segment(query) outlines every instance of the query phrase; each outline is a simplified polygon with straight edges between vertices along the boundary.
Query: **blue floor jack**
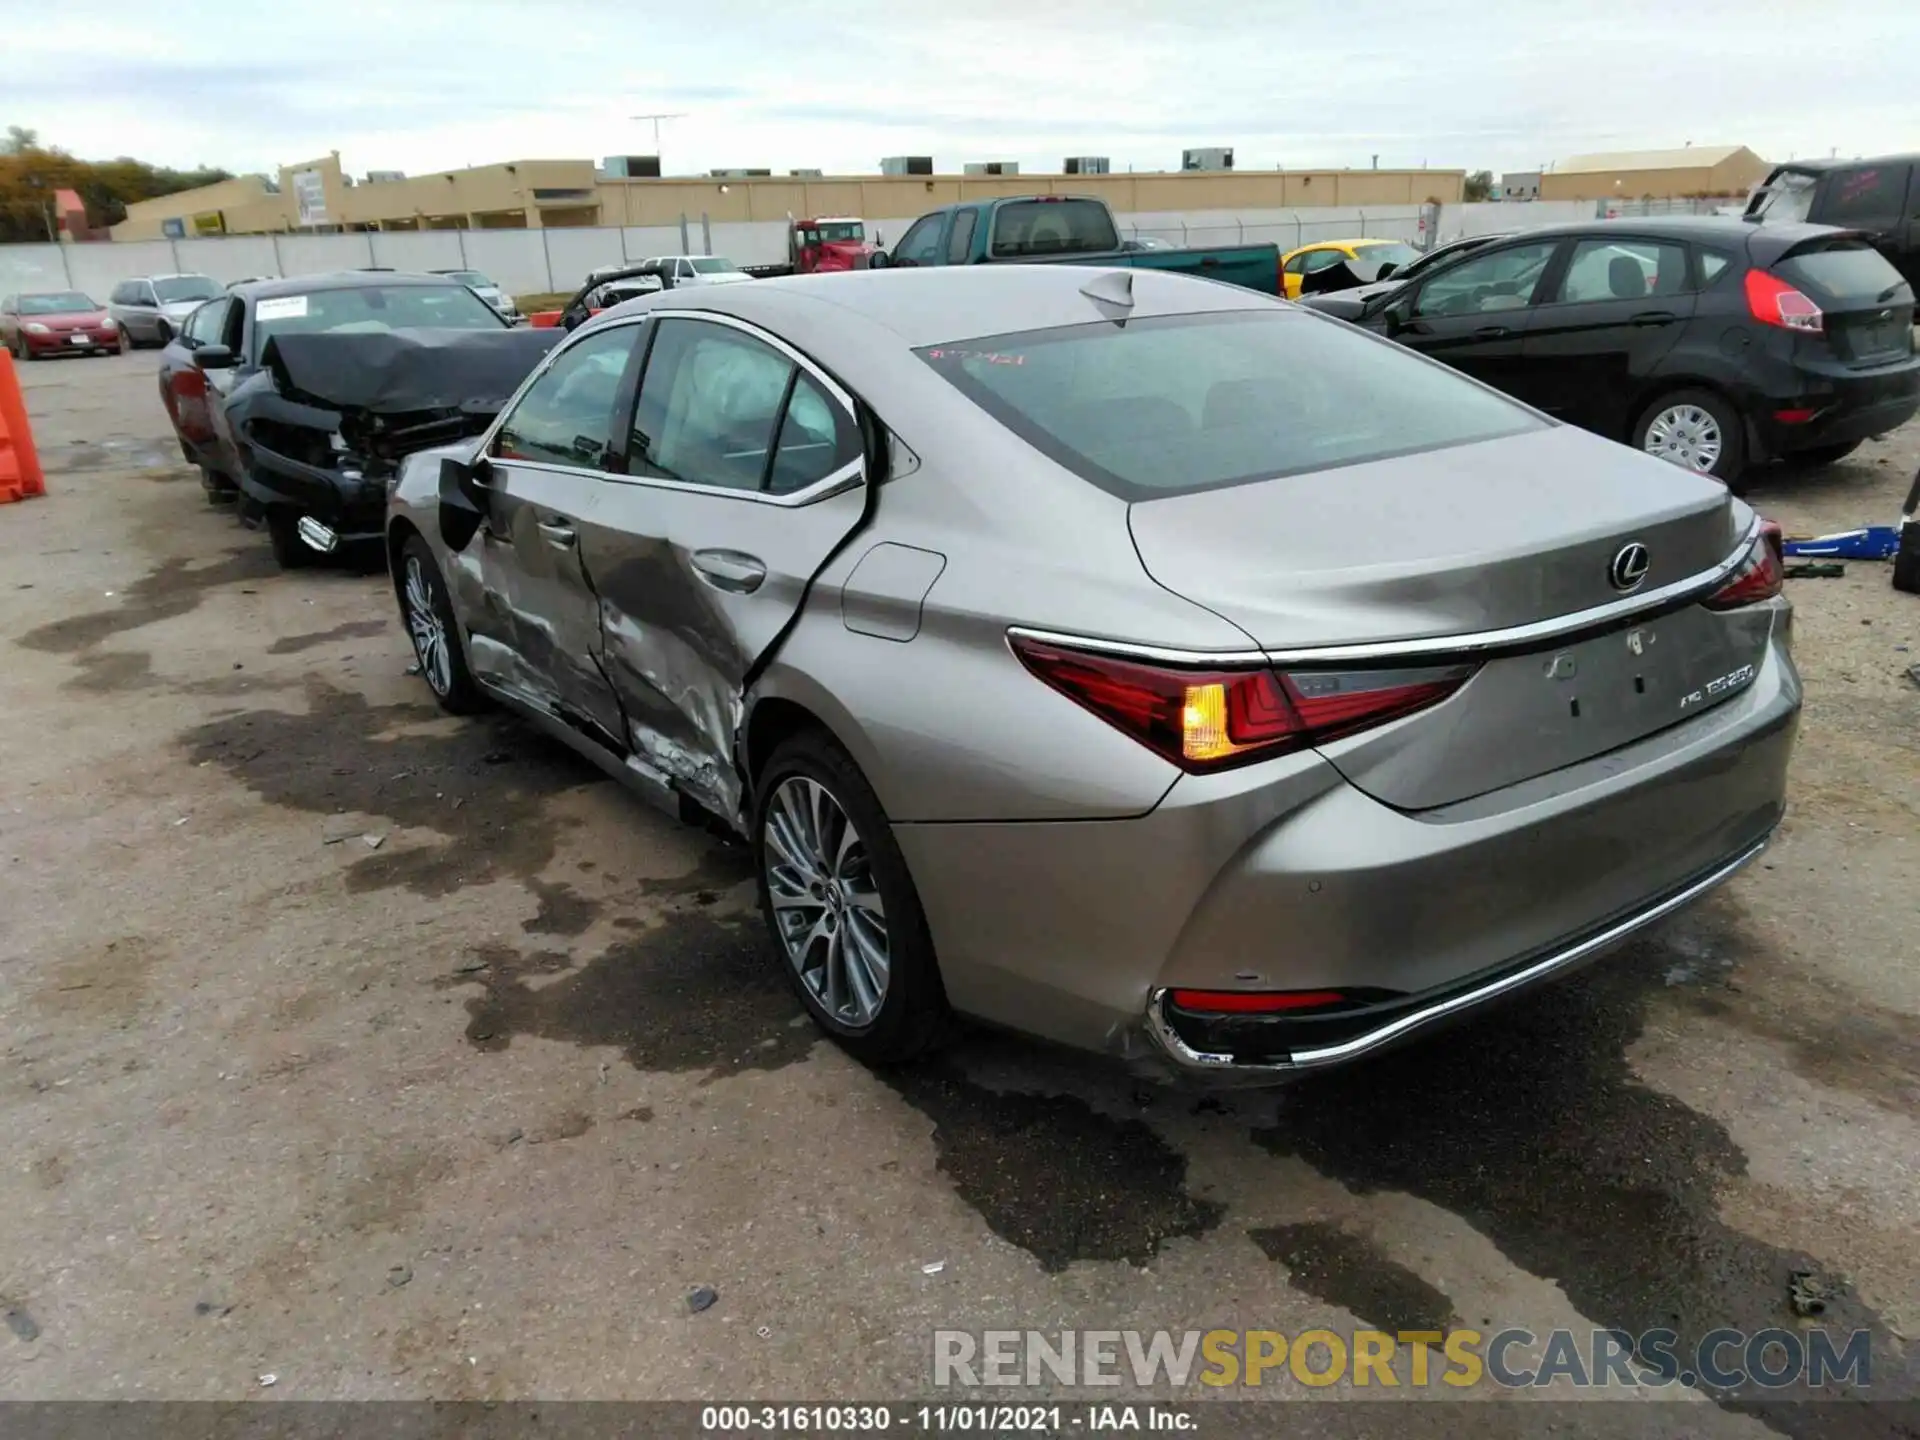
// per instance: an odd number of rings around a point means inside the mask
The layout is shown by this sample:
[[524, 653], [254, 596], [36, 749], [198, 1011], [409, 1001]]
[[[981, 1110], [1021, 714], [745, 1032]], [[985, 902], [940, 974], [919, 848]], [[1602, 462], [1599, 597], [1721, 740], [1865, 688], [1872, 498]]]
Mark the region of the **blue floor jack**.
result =
[[[1899, 524], [1892, 526], [1871, 526], [1813, 537], [1785, 540], [1781, 550], [1786, 559], [1841, 561], [1894, 561], [1893, 582], [1896, 589], [1920, 594], [1920, 473], [1916, 476], [1904, 503]], [[1802, 574], [1833, 574], [1837, 570], [1804, 568]]]

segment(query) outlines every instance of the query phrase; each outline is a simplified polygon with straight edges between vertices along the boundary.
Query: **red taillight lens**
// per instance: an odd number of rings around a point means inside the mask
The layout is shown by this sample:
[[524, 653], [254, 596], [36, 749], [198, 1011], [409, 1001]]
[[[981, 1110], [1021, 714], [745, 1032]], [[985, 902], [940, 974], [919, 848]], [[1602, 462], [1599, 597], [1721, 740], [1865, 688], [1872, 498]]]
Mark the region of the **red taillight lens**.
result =
[[1195, 670], [1129, 660], [1014, 636], [1009, 643], [1027, 668], [1046, 683], [1189, 772], [1220, 769], [1347, 735], [1429, 706], [1451, 694], [1474, 672], [1471, 665], [1368, 671]]
[[1747, 272], [1744, 279], [1745, 292], [1751, 315], [1761, 322], [1797, 331], [1822, 333], [1824, 325], [1823, 312], [1810, 298], [1770, 272], [1754, 269]]
[[1168, 999], [1177, 1007], [1188, 1010], [1228, 1013], [1269, 1013], [1314, 1010], [1345, 1004], [1347, 998], [1343, 993], [1330, 990], [1267, 992], [1225, 991], [1174, 989], [1168, 992]]
[[1781, 555], [1781, 531], [1777, 524], [1767, 521], [1742, 565], [1724, 585], [1701, 603], [1711, 610], [1728, 610], [1770, 599], [1780, 594], [1783, 588], [1784, 570]]

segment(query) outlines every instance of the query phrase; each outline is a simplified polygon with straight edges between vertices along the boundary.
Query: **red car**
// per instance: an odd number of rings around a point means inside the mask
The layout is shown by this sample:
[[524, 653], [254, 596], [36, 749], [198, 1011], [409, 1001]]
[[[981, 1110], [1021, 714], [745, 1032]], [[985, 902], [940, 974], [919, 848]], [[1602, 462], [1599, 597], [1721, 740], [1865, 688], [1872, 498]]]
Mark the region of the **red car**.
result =
[[21, 294], [0, 299], [0, 344], [18, 359], [25, 360], [60, 354], [119, 353], [124, 347], [123, 333], [104, 308], [78, 291]]

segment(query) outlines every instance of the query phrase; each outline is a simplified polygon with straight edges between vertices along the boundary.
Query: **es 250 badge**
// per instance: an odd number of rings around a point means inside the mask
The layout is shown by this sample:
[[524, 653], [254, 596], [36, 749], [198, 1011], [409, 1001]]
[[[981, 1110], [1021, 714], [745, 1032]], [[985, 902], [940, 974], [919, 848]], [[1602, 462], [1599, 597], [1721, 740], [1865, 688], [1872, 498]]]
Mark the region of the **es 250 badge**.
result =
[[1755, 667], [1750, 664], [1710, 681], [1704, 686], [1689, 693], [1681, 699], [1679, 707], [1683, 711], [1712, 699], [1718, 698], [1750, 682], [1755, 676]]

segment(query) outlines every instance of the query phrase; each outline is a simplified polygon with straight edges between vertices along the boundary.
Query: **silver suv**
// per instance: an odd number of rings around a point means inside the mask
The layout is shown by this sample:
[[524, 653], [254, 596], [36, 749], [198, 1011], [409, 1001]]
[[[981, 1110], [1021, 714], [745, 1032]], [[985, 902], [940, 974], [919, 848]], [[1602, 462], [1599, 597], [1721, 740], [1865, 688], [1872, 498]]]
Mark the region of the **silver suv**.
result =
[[131, 279], [118, 283], [109, 294], [108, 313], [125, 334], [130, 345], [165, 344], [180, 330], [186, 317], [206, 301], [223, 297], [226, 289], [211, 277], [201, 274], [164, 274]]

